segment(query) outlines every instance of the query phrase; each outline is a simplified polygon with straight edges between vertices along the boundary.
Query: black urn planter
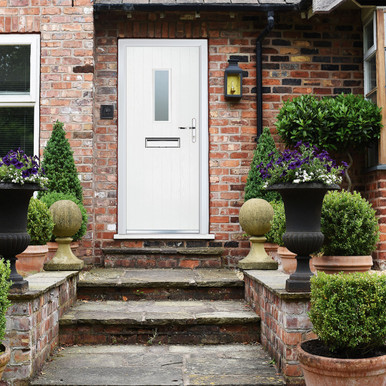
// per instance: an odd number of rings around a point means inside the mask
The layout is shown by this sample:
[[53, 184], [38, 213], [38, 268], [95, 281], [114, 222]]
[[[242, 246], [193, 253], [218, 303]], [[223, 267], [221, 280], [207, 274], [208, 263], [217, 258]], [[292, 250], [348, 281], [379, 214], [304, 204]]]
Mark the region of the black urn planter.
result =
[[44, 190], [37, 184], [27, 183], [23, 185], [10, 183], [0, 183], [0, 254], [6, 260], [10, 260], [11, 272], [10, 279], [12, 282], [10, 293], [24, 293], [28, 288], [28, 282], [16, 271], [16, 255], [24, 251], [30, 243], [30, 237], [27, 231], [27, 218], [29, 202], [35, 190]]
[[286, 280], [286, 290], [290, 292], [310, 292], [310, 278], [313, 275], [309, 267], [310, 253], [318, 251], [323, 244], [324, 236], [320, 230], [321, 210], [324, 196], [328, 190], [338, 190], [339, 186], [335, 184], [331, 185], [327, 185], [320, 183], [304, 183], [298, 184], [285, 183], [281, 184], [274, 184], [266, 189], [280, 192], [284, 203], [286, 219], [286, 231], [283, 237], [284, 244], [291, 252], [296, 253], [297, 265], [296, 271]]

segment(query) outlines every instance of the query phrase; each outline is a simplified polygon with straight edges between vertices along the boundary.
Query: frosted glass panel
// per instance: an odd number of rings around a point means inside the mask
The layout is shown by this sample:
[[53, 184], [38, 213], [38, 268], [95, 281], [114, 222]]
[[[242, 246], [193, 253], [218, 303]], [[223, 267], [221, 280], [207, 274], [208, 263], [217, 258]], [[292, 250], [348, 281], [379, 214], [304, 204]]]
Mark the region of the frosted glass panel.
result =
[[169, 121], [169, 70], [156, 70], [154, 80], [154, 95], [155, 117], [155, 121]]
[[26, 94], [30, 93], [30, 65], [31, 45], [0, 45], [0, 94], [15, 94], [19, 93]]

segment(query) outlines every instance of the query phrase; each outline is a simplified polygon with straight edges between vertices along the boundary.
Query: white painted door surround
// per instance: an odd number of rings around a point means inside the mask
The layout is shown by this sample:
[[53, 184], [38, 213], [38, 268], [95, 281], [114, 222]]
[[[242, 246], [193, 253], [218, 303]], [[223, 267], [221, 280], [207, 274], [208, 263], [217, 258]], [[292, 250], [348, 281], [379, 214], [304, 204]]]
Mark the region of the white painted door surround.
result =
[[207, 40], [135, 39], [120, 39], [118, 46], [118, 233], [114, 238], [208, 238], [209, 211], [208, 206], [208, 122], [207, 99], [208, 92], [207, 59]]

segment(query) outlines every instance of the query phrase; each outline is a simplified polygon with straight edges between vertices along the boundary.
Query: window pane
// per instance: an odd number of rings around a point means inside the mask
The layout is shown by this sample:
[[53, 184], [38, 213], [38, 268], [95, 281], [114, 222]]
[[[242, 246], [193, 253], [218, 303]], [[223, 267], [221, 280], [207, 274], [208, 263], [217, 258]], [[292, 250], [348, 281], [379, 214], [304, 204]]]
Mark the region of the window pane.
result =
[[0, 156], [2, 157], [6, 155], [10, 149], [22, 148], [28, 155], [33, 155], [33, 141], [34, 119], [34, 107], [0, 107]]
[[370, 59], [366, 60], [365, 65], [366, 82], [367, 86], [366, 93], [368, 93], [375, 88], [376, 88], [377, 83], [376, 82], [376, 57], [374, 54]]
[[30, 92], [30, 63], [31, 45], [0, 45], [0, 94], [8, 94], [21, 93], [26, 94]]
[[169, 121], [169, 70], [156, 70], [155, 73], [154, 95], [155, 117], [155, 121]]
[[374, 38], [373, 19], [365, 26], [364, 33], [364, 44], [365, 52], [371, 48], [374, 44]]

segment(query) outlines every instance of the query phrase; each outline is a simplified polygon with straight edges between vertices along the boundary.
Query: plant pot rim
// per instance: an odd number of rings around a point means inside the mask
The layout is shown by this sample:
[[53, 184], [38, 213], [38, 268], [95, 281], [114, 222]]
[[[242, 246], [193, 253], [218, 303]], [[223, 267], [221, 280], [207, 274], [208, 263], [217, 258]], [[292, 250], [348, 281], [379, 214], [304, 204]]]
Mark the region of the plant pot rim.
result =
[[339, 185], [335, 184], [330, 184], [328, 185], [321, 182], [309, 182], [301, 183], [297, 184], [289, 182], [284, 182], [286, 183], [278, 183], [271, 185], [266, 188], [266, 190], [272, 190], [291, 189], [295, 190], [314, 189], [337, 190], [341, 189], [340, 188]]
[[378, 356], [363, 358], [349, 359], [351, 358], [343, 358], [329, 357], [312, 354], [302, 348], [304, 343], [312, 341], [318, 341], [318, 339], [311, 339], [302, 342], [298, 344], [298, 358], [301, 363], [307, 366], [314, 367], [318, 367], [317, 364], [319, 362], [329, 362], [329, 370], [334, 371], [338, 371], [341, 369], [351, 365], [356, 365], [356, 371], [361, 371], [366, 368], [370, 366], [374, 366], [379, 363], [380, 365], [386, 363], [386, 354]]
[[14, 190], [18, 189], [33, 190], [47, 190], [47, 188], [43, 187], [41, 187], [41, 185], [37, 183], [26, 183], [22, 184], [5, 182], [0, 182], [0, 188], [4, 190]]

